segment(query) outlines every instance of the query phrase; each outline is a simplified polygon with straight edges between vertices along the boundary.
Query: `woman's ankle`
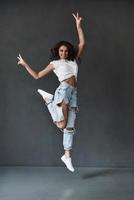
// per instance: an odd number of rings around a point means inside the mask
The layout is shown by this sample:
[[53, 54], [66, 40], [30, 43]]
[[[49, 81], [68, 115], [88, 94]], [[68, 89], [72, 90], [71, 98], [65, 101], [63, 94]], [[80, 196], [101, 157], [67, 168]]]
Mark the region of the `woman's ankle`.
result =
[[64, 154], [66, 158], [70, 158], [71, 157], [70, 152], [69, 150], [65, 150], [65, 154]]

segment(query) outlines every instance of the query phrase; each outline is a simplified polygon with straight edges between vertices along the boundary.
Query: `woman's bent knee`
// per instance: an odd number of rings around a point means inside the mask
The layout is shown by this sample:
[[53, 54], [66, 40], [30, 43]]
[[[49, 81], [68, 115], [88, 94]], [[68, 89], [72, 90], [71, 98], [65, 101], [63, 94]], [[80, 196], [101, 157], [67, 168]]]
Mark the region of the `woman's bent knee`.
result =
[[67, 122], [63, 121], [59, 122], [56, 123], [56, 124], [58, 128], [63, 129], [66, 127]]

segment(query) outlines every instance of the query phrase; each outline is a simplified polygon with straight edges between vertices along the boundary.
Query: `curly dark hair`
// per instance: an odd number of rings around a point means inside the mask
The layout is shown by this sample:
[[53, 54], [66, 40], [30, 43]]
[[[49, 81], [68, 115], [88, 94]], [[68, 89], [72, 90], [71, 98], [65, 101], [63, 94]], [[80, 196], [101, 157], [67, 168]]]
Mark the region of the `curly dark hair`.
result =
[[67, 60], [72, 60], [73, 62], [76, 57], [76, 51], [77, 53], [76, 49], [70, 42], [66, 41], [60, 41], [54, 45], [52, 49], [51, 47], [51, 52], [50, 59], [52, 60], [56, 60], [60, 59], [59, 54], [59, 48], [62, 46], [66, 46], [68, 49], [68, 55]]

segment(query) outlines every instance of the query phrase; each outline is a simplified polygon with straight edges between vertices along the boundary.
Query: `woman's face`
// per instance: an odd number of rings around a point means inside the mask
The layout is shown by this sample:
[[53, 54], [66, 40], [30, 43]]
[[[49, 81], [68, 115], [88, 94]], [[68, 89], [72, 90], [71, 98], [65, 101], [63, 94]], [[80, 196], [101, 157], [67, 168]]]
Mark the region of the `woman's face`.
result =
[[66, 46], [62, 45], [61, 47], [60, 45], [59, 51], [59, 55], [60, 59], [67, 59], [68, 55], [68, 48]]

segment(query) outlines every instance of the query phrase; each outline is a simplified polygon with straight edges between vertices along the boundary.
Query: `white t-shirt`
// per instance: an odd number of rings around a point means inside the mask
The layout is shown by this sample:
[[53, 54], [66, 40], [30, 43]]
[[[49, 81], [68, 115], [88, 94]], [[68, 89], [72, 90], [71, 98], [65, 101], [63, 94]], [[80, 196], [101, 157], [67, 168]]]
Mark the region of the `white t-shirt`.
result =
[[52, 64], [53, 64], [54, 68], [53, 72], [55, 73], [58, 78], [58, 79], [60, 82], [71, 77], [71, 76], [75, 76], [76, 80], [77, 78], [78, 70], [78, 66], [75, 59], [74, 61], [64, 59], [60, 59], [58, 60], [54, 60], [49, 63]]

